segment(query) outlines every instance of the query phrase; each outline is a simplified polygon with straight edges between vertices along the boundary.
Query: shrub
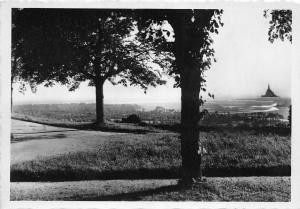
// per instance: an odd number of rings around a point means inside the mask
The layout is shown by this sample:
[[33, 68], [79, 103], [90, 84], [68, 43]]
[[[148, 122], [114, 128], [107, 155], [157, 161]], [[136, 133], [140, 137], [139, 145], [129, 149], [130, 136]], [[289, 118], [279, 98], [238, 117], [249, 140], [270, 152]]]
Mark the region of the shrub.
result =
[[137, 124], [141, 122], [141, 119], [136, 114], [132, 114], [130, 115], [126, 118], [124, 118], [123, 117], [122, 122], [129, 123], [137, 123]]

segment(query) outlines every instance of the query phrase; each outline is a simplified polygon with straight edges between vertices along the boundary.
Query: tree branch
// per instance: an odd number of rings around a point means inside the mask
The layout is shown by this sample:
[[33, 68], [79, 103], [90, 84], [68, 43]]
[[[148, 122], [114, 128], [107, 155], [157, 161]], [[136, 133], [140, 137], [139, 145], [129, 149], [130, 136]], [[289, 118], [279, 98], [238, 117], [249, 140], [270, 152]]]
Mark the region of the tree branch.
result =
[[97, 78], [93, 75], [85, 71], [82, 71], [82, 74], [86, 76], [87, 78], [95, 80], [93, 79]]

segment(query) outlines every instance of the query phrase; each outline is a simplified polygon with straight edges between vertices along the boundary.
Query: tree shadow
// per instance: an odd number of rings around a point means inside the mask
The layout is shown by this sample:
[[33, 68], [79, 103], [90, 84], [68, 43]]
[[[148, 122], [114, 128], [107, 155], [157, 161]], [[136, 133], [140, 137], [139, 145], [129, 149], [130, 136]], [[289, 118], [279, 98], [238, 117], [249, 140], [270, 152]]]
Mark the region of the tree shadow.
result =
[[108, 195], [99, 196], [95, 197], [91, 197], [80, 199], [82, 201], [137, 201], [142, 200], [142, 197], [149, 196], [161, 193], [177, 191], [182, 190], [182, 188], [178, 185], [171, 185], [167, 186], [163, 186], [158, 188], [146, 190], [118, 194]]
[[[221, 132], [231, 132], [233, 133], [246, 131], [249, 132], [253, 132], [257, 134], [267, 135], [272, 134], [274, 134], [282, 136], [287, 136], [291, 135], [291, 127], [285, 126], [287, 127], [281, 126], [268, 126], [256, 127], [252, 127], [246, 124], [240, 125], [233, 127], [229, 125], [222, 126], [222, 125], [215, 124], [213, 125], [199, 125], [199, 129], [200, 133], [203, 132], [214, 132], [212, 131]], [[160, 124], [158, 125], [154, 125], [152, 126], [158, 129], [165, 130], [166, 130], [178, 133], [182, 132], [181, 131], [181, 125], [179, 124]]]
[[[181, 168], [176, 166], [168, 168], [141, 168], [135, 169], [113, 170], [96, 170], [88, 168], [86, 169], [75, 169], [69, 168], [48, 170], [46, 171], [40, 170], [24, 169], [12, 166], [11, 168], [10, 177], [11, 182], [34, 182], [41, 181], [54, 182], [71, 181], [94, 180], [109, 180], [126, 179], [130, 180], [137, 179], [175, 179], [180, 178], [181, 174]], [[229, 177], [264, 176], [291, 176], [291, 168], [289, 165], [283, 166], [255, 167], [233, 168], [208, 168], [203, 170], [203, 175], [207, 177]]]
[[78, 130], [71, 129], [69, 130], [54, 130], [42, 131], [32, 132], [16, 133], [12, 133], [15, 135], [26, 135], [41, 134], [54, 133], [69, 132], [76, 131]]
[[90, 180], [112, 180], [125, 179], [129, 180], [144, 179], [175, 179], [180, 176], [180, 172], [178, 167], [164, 168], [154, 168], [150, 169], [146, 168], [133, 169], [115, 170], [107, 170], [101, 171], [88, 168], [89, 169], [56, 169], [44, 171], [36, 171], [29, 169], [18, 169], [13, 166], [11, 167], [10, 178], [11, 182], [38, 182], [36, 181], [44, 182], [48, 181], [49, 182], [75, 181]]
[[[66, 135], [62, 133], [58, 134], [45, 135], [31, 136], [27, 136], [17, 137], [14, 135], [11, 139], [11, 143], [15, 143], [34, 140], [52, 139], [59, 139], [66, 138]], [[46, 131], [45, 133], [47, 133]]]
[[144, 127], [132, 125], [128, 125], [126, 128], [125, 125], [117, 124], [106, 124], [100, 125], [93, 122], [87, 123], [73, 123], [75, 124], [67, 123], [60, 123], [52, 122], [40, 121], [29, 119], [20, 118], [12, 117], [12, 119], [26, 122], [30, 122], [45, 125], [62, 128], [69, 128], [79, 130], [86, 130], [97, 131], [108, 132], [123, 133], [144, 134], [156, 131], [148, 127]]

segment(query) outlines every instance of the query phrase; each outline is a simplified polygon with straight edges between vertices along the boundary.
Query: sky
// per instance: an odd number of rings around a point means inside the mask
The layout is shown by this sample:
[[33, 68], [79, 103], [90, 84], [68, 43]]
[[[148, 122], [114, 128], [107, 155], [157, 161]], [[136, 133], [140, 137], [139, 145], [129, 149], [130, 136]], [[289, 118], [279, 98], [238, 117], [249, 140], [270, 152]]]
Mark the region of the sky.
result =
[[[270, 84], [272, 90], [278, 95], [282, 97], [291, 97], [291, 76], [292, 50], [291, 43], [287, 41], [282, 42], [278, 40], [271, 44], [268, 40], [268, 20], [263, 17], [263, 10], [246, 8], [241, 9], [233, 8], [224, 10], [222, 21], [225, 25], [221, 29], [218, 35], [214, 35], [214, 41], [215, 57], [218, 61], [212, 64], [211, 69], [206, 72], [207, 88], [209, 92], [215, 95], [215, 99], [247, 98], [258, 97], [265, 93], [268, 84]], [[175, 103], [180, 102], [181, 93], [179, 88], [173, 88], [174, 82], [172, 78], [167, 77], [167, 85], [156, 87], [157, 88], [150, 87], [146, 94], [138, 87], [133, 87], [113, 86], [107, 81], [104, 86], [104, 102], [107, 103], [168, 103]], [[74, 92], [69, 92], [66, 86], [55, 85], [54, 87], [46, 88], [42, 86], [38, 86], [37, 92], [33, 93], [29, 90], [23, 94], [15, 90], [13, 94], [13, 99], [15, 103], [41, 103], [64, 102], [91, 102], [95, 101], [95, 91], [94, 87], [88, 87], [86, 83], [82, 83], [79, 88]]]

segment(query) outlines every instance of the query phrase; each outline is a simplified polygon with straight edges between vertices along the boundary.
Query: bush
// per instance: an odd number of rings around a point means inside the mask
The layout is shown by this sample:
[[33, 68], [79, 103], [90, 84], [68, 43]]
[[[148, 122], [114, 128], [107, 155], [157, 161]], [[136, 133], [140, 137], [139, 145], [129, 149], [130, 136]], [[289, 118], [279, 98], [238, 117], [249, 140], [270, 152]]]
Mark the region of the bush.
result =
[[122, 122], [129, 123], [137, 123], [137, 124], [141, 122], [141, 120], [136, 114], [132, 114], [130, 115], [126, 118], [122, 118]]

